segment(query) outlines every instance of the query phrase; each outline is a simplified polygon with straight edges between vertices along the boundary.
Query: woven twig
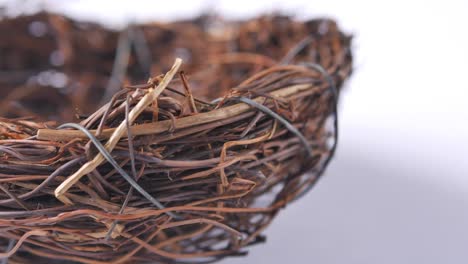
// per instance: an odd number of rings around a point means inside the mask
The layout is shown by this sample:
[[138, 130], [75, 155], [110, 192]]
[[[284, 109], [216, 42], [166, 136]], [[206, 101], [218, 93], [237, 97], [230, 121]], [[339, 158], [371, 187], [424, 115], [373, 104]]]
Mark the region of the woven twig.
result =
[[[50, 96], [52, 113], [43, 113], [27, 102], [50, 95], [47, 89], [34, 82], [20, 86], [22, 74], [13, 75], [14, 64], [8, 65], [9, 81], [0, 75], [0, 84], [5, 85], [8, 99], [0, 110], [7, 118], [0, 118], [0, 246], [5, 250], [0, 255], [12, 263], [64, 261], [87, 263], [207, 263], [229, 256], [244, 255], [246, 246], [265, 241], [261, 234], [280, 210], [308, 191], [322, 174], [333, 156], [338, 138], [337, 105], [341, 87], [351, 72], [350, 38], [339, 31], [335, 23], [329, 20], [298, 22], [282, 16], [264, 17], [245, 22], [226, 23], [222, 31], [216, 30], [220, 23], [209, 17], [194, 21], [133, 26], [119, 38], [132, 47], [125, 62], [126, 74], [121, 77], [119, 62], [118, 33], [93, 24], [78, 23], [56, 15], [39, 14], [0, 22], [0, 27], [19, 27], [16, 36], [22, 36], [21, 26], [40, 20], [54, 33], [34, 40], [35, 47], [22, 48], [28, 44], [14, 38], [7, 43], [0, 43], [0, 49], [10, 50], [15, 62], [31, 71], [47, 69], [48, 61], [32, 67], [22, 54], [28, 52], [39, 61], [55, 43], [64, 57], [63, 71], [69, 79], [70, 92]], [[119, 80], [121, 89], [113, 95], [105, 92], [116, 88], [109, 80]], [[85, 34], [99, 35], [92, 45], [83, 41]], [[80, 108], [79, 119], [73, 118], [74, 104]], [[184, 55], [184, 64], [179, 60], [173, 65], [175, 55]], [[150, 63], [153, 77], [145, 83]], [[99, 107], [98, 102], [110, 98], [109, 102]], [[58, 118], [62, 126], [49, 121]], [[104, 96], [92, 99], [85, 94]], [[154, 63], [147, 62], [149, 53]], [[60, 100], [73, 104], [61, 105]], [[125, 85], [129, 82], [145, 84]], [[33, 122], [27, 115], [35, 117]]]

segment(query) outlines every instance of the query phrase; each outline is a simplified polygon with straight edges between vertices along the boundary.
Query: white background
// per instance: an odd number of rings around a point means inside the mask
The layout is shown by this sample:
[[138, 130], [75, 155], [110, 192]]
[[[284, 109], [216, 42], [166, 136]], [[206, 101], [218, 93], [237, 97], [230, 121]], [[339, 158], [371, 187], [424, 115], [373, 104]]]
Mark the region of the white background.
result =
[[261, 13], [284, 10], [301, 18], [324, 16], [335, 18], [346, 31], [354, 34], [355, 72], [347, 87], [340, 105], [341, 136], [339, 150], [326, 175], [311, 193], [282, 212], [275, 223], [267, 231], [268, 243], [251, 249], [249, 257], [242, 259], [230, 259], [222, 263], [350, 263], [354, 264], [369, 263], [468, 263], [468, 107], [466, 102], [468, 98], [468, 1], [343, 1], [334, 0], [300, 1], [149, 1], [84, 1], [41, 1], [44, 6], [53, 10], [59, 10], [78, 18], [96, 20], [115, 26], [121, 26], [129, 21], [168, 20], [195, 15], [207, 10], [235, 18], [249, 17]]

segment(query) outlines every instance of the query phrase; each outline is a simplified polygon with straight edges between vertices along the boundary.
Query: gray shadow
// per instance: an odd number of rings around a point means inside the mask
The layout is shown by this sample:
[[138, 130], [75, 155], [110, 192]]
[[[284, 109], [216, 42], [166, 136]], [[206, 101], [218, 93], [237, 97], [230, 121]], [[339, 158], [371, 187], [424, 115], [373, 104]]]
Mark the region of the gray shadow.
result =
[[414, 177], [416, 173], [432, 178], [443, 177], [447, 170], [431, 163], [431, 169], [422, 170], [396, 161], [381, 160], [350, 144], [342, 144], [337, 156], [320, 182], [311, 192], [282, 212], [266, 233], [268, 237], [266, 244], [249, 248], [250, 253], [246, 258], [228, 259], [223, 262], [227, 264], [250, 263], [314, 263], [389, 264], [440, 263], [461, 264], [468, 263], [468, 199], [461, 191], [455, 192], [445, 187], [423, 182], [423, 177]]

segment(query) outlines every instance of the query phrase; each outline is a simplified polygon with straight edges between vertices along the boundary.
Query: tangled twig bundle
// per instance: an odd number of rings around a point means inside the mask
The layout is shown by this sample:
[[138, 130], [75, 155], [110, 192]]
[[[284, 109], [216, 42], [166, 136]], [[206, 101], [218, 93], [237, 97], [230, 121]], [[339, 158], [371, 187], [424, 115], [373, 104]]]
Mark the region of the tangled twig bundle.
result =
[[[38, 42], [58, 43], [62, 64], [51, 67], [66, 74], [69, 87], [75, 85], [77, 90], [52, 92], [70, 103], [54, 102], [52, 114], [38, 111], [24, 99], [36, 96], [38, 87], [53, 85], [31, 73], [19, 73], [13, 80], [0, 79], [7, 87], [8, 107], [2, 108], [3, 114], [12, 117], [27, 113], [36, 116], [35, 122], [24, 117], [0, 119], [0, 247], [5, 250], [0, 255], [16, 264], [39, 258], [46, 262], [52, 259], [86, 263], [128, 263], [143, 262], [164, 263], [209, 262], [229, 256], [244, 254], [244, 247], [263, 241], [262, 232], [281, 209], [311, 188], [323, 172], [333, 155], [337, 141], [337, 104], [340, 87], [351, 72], [350, 38], [339, 31], [332, 20], [317, 20], [298, 22], [279, 16], [265, 17], [241, 23], [224, 23], [205, 18], [189, 22], [133, 26], [119, 34], [94, 25], [74, 22], [59, 16], [41, 14], [35, 17], [16, 18], [16, 25], [36, 23], [42, 18], [47, 31]], [[72, 121], [75, 109], [69, 105], [72, 101], [85, 114], [103, 100], [108, 102], [80, 120], [58, 126], [49, 122], [39, 122], [36, 118]], [[146, 84], [121, 87], [121, 83], [145, 78], [153, 72]], [[21, 52], [11, 55], [21, 68], [27, 63]], [[48, 54], [46, 63], [31, 66], [39, 71], [50, 70]], [[83, 90], [100, 96], [91, 101], [83, 99]], [[88, 37], [94, 34], [97, 39], [83, 43], [78, 33]], [[116, 60], [98, 55], [116, 52]], [[45, 45], [47, 54], [56, 52], [50, 43]], [[12, 43], [1, 43], [0, 50], [11, 48]], [[177, 55], [185, 58], [184, 70], [189, 74], [180, 71], [182, 62]], [[42, 51], [30, 51], [29, 56], [44, 55]], [[167, 71], [163, 76], [153, 73]], [[14, 22], [7, 20], [2, 27]], [[26, 45], [23, 40], [15, 45]], [[97, 72], [86, 72], [94, 67]]]

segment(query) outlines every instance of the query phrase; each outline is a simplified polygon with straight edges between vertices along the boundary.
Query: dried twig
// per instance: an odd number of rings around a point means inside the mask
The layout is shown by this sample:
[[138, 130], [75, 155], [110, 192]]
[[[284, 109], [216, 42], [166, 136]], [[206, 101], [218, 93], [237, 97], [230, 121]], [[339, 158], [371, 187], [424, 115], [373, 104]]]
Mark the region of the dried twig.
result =
[[[132, 110], [129, 114], [128, 119], [121, 123], [113, 132], [105, 146], [107, 151], [111, 152], [125, 132], [127, 122], [131, 124], [143, 111], [147, 107], [159, 96], [169, 83], [178, 70], [182, 62], [182, 59], [176, 59], [174, 64], [170, 71], [166, 73], [164, 77], [155, 89], [150, 88], [147, 93]], [[80, 178], [89, 173], [90, 173], [105, 160], [104, 156], [102, 154], [98, 154], [93, 160], [84, 165], [76, 172], [65, 180], [55, 191], [55, 196], [63, 202], [67, 204], [72, 204], [72, 202], [67, 198], [64, 195]]]

